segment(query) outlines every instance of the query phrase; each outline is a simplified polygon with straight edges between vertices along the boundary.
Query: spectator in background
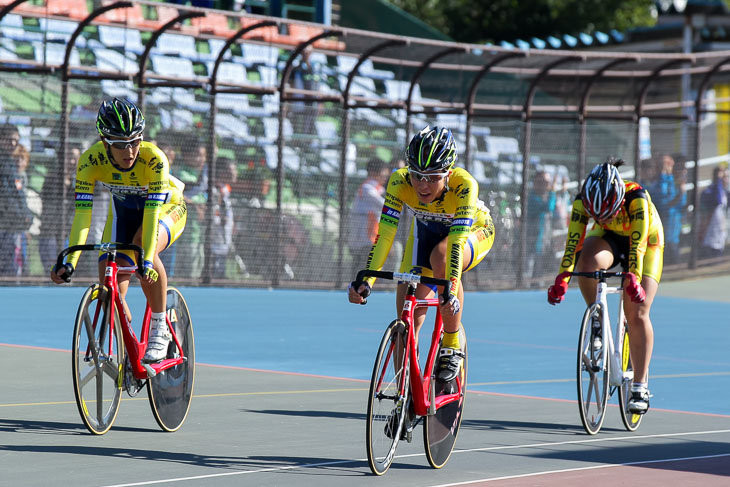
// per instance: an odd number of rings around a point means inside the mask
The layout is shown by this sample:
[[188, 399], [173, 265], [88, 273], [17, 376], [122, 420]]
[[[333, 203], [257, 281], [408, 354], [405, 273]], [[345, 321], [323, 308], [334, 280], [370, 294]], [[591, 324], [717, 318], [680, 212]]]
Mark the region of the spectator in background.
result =
[[553, 229], [567, 229], [569, 223], [570, 211], [573, 199], [567, 189], [569, 175], [568, 177], [567, 171], [564, 173], [560, 172], [556, 174], [556, 181], [554, 185], [554, 189], [556, 192], [556, 201], [555, 210], [553, 216]]
[[700, 256], [709, 258], [722, 256], [728, 234], [726, 217], [728, 206], [728, 188], [730, 181], [730, 173], [726, 165], [719, 165], [713, 171], [713, 180], [710, 186], [702, 191], [700, 199]]
[[552, 244], [552, 225], [556, 204], [555, 178], [551, 177], [547, 172], [541, 169], [536, 172], [533, 181], [532, 190], [528, 197], [527, 223], [529, 229], [527, 242], [528, 262], [528, 276], [541, 276], [554, 265], [551, 258]]
[[35, 219], [35, 214], [33, 214], [30, 198], [29, 178], [27, 173], [27, 169], [30, 161], [30, 153], [22, 144], [18, 144], [14, 152], [14, 156], [17, 166], [18, 179], [22, 187], [25, 199], [25, 204], [32, 213], [31, 222], [27, 230], [19, 231], [14, 238], [19, 251], [16, 250], [16, 267], [18, 275], [27, 275], [29, 270], [28, 254], [27, 250], [30, 237], [30, 230]]
[[679, 262], [680, 250], [680, 240], [683, 220], [687, 203], [686, 189], [685, 186], [687, 177], [686, 158], [681, 154], [676, 154], [671, 156], [674, 161], [673, 170], [674, 198], [667, 203], [666, 218], [662, 217], [662, 221], [665, 222], [665, 264], [674, 264]]
[[201, 275], [204, 262], [204, 240], [203, 236], [208, 184], [207, 148], [200, 138], [195, 133], [183, 139], [180, 152], [176, 158], [172, 174], [185, 184], [184, 196], [188, 211], [186, 230], [178, 242], [181, 260], [177, 267], [177, 277], [192, 278], [197, 278]]
[[56, 263], [57, 256], [61, 249], [59, 242], [59, 233], [58, 229], [62, 218], [62, 205], [66, 206], [67, 229], [71, 227], [75, 209], [71, 205], [74, 199], [76, 167], [81, 154], [80, 146], [70, 146], [68, 156], [65, 160], [65, 172], [62, 178], [53, 166], [48, 170], [43, 183], [41, 191], [42, 207], [39, 239], [39, 254], [43, 268], [49, 268]]
[[0, 126], [0, 214], [2, 214], [2, 223], [0, 223], [0, 262], [12, 263], [11, 272], [16, 275], [21, 275], [23, 263], [22, 256], [22, 235], [31, 227], [33, 215], [27, 203], [26, 191], [27, 185], [27, 179], [21, 174], [17, 156], [20, 145], [20, 135], [18, 129], [14, 125], [7, 123]]
[[652, 195], [651, 189], [658, 179], [659, 173], [658, 161], [654, 158], [650, 158], [641, 160], [641, 180], [637, 181], [640, 185], [649, 190]]
[[644, 185], [651, 195], [652, 200], [660, 215], [662, 222], [665, 223], [665, 230], [668, 217], [668, 212], [671, 205], [676, 198], [676, 190], [673, 172], [675, 162], [671, 155], [667, 154], [662, 154], [656, 163], [656, 167], [658, 171], [656, 178], [650, 185]]
[[231, 184], [235, 184], [236, 176], [236, 167], [234, 161], [227, 157], [219, 157], [216, 161], [213, 193], [212, 197], [213, 203], [213, 216], [210, 235], [211, 243], [210, 247], [212, 260], [212, 276], [225, 279], [227, 258], [233, 247], [233, 236], [234, 222], [231, 198]]
[[367, 177], [360, 186], [355, 197], [350, 214], [350, 229], [348, 239], [348, 246], [352, 257], [353, 267], [352, 275], [356, 274], [367, 261], [369, 253], [373, 246], [377, 233], [384, 202], [385, 185], [389, 179], [391, 171], [381, 159], [373, 157], [368, 162], [366, 167]]
[[[316, 135], [316, 128], [315, 121], [322, 105], [311, 101], [296, 101], [291, 104], [291, 120], [294, 131], [298, 134], [305, 134], [311, 136]], [[316, 91], [318, 86], [318, 78], [313, 69], [310, 59], [310, 50], [305, 50], [299, 57], [298, 62], [292, 71], [291, 78], [291, 84], [292, 88], [300, 90]]]

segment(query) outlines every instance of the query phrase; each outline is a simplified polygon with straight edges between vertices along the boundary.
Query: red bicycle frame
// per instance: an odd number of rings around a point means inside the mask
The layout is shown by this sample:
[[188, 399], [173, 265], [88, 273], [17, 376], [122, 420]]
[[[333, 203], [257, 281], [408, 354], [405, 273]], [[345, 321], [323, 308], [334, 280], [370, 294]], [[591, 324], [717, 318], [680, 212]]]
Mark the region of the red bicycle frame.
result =
[[[110, 323], [108, 353], [112, 353], [114, 330], [114, 326], [121, 326], [124, 344], [134, 376], [140, 380], [154, 377], [160, 372], [180, 364], [186, 360], [180, 343], [171, 322], [175, 322], [176, 318], [166, 314], [167, 325], [179, 352], [179, 357], [166, 359], [156, 363], [146, 363], [141, 360], [146, 350], [151, 317], [150, 303], [146, 303], [141, 332], [142, 341], [138, 339], [126, 314], [120, 297], [117, 277], [120, 270], [115, 260], [117, 250], [136, 250], [140, 255], [140, 261], [143, 261], [143, 252], [140, 246], [132, 244], [115, 244], [80, 245], [73, 246], [65, 250], [59, 258], [62, 265], [62, 258], [69, 253], [87, 250], [99, 250], [107, 252], [107, 260], [103, 285], [110, 291], [110, 298], [108, 302], [110, 307], [108, 311]], [[102, 310], [103, 300], [98, 300], [93, 322], [94, 330], [97, 325], [99, 316]], [[119, 311], [120, 323], [115, 323], [115, 309]], [[124, 268], [133, 272], [135, 267]], [[86, 357], [90, 352], [87, 346]]]
[[[431, 342], [424, 370], [429, 371], [433, 370], [443, 331], [443, 321], [440, 311], [438, 297], [421, 299], [415, 297], [416, 283], [430, 284], [444, 286], [444, 295], [449, 292], [451, 284], [449, 280], [393, 272], [365, 270], [358, 273], [356, 280], [361, 281], [367, 276], [378, 277], [389, 279], [399, 279], [409, 282], [400, 319], [406, 325], [407, 337], [405, 348], [405, 356], [409, 358], [409, 386], [406, 382], [406, 375], [402, 374], [400, 379], [399, 390], [401, 397], [405, 397], [406, 386], [410, 388], [415, 413], [419, 416], [433, 415], [440, 408], [452, 402], [459, 401], [463, 393], [463, 385], [461, 376], [456, 378], [456, 392], [435, 396], [435, 389], [431, 383], [432, 379], [430, 375], [423, 377], [417, 354], [414, 321], [415, 309], [423, 307], [436, 307], [436, 314], [434, 326], [431, 338]], [[393, 360], [395, 344], [393, 342], [387, 360]], [[378, 380], [382, 382], [382, 375]]]
[[[443, 321], [439, 307], [439, 298], [418, 299], [409, 291], [405, 297], [405, 301], [401, 315], [401, 319], [406, 325], [408, 336], [406, 344], [406, 354], [410, 357], [409, 364], [410, 389], [415, 413], [419, 416], [434, 415], [435, 411], [445, 405], [460, 399], [462, 388], [461, 377], [456, 377], [457, 387], [456, 392], [449, 394], [435, 396], [435, 388], [431, 387], [432, 375], [422, 376], [415, 345], [416, 341], [414, 321], [414, 314], [416, 309], [424, 307], [436, 307], [436, 314], [434, 326], [431, 338], [431, 344], [426, 361], [424, 370], [429, 371], [433, 370], [443, 330]], [[401, 379], [400, 390], [402, 394], [405, 390], [405, 373]]]

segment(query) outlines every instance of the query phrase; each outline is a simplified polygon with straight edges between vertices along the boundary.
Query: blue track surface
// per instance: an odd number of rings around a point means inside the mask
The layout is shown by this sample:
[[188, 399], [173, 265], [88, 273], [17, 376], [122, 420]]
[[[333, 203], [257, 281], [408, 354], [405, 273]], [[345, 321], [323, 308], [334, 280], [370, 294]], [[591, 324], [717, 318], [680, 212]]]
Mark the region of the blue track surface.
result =
[[[183, 288], [194, 322], [198, 362], [361, 379], [369, 379], [374, 356], [383, 331], [395, 315], [394, 293], [376, 292], [365, 307], [347, 304], [345, 292], [206, 288]], [[463, 318], [469, 342], [469, 388], [474, 390], [571, 400], [575, 400], [575, 357], [579, 326], [584, 307], [577, 291], [571, 289], [564, 304], [553, 308], [546, 303], [544, 291], [487, 293], [467, 293]], [[730, 376], [729, 340], [727, 330], [730, 303], [658, 296], [654, 303], [652, 317], [655, 329], [655, 349], [650, 374], [653, 408], [723, 414], [730, 414], [730, 395], [726, 387], [717, 387]], [[0, 288], [0, 300], [3, 304], [3, 319], [0, 328], [0, 342], [70, 350], [73, 318], [84, 288], [30, 288]], [[139, 288], [130, 290], [129, 302], [139, 329], [143, 300]]]

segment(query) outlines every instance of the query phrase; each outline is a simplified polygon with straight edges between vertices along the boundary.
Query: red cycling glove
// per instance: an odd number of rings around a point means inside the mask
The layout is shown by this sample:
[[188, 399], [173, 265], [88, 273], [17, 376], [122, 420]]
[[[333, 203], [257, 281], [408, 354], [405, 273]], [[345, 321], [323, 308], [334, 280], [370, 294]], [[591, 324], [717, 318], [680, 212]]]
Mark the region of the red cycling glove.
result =
[[568, 288], [568, 283], [564, 279], [572, 274], [566, 271], [560, 274], [556, 277], [554, 285], [550, 286], [548, 290], [548, 302], [553, 305], [559, 304], [563, 300]]
[[641, 303], [645, 301], [646, 296], [645, 291], [641, 285], [638, 281], [636, 275], [630, 272], [626, 273], [624, 289], [627, 294], [633, 303]]

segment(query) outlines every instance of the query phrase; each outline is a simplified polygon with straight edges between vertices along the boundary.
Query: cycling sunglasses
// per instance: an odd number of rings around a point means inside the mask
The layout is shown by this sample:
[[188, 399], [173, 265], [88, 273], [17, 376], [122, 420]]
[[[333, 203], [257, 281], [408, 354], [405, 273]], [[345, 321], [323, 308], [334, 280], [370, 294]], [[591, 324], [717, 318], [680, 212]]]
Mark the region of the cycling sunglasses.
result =
[[425, 173], [419, 172], [409, 168], [408, 171], [411, 177], [423, 182], [435, 183], [440, 181], [449, 175], [449, 171], [445, 172], [435, 173]]
[[143, 136], [139, 136], [132, 139], [124, 139], [116, 140], [104, 138], [102, 139], [111, 146], [117, 149], [124, 149], [135, 148], [139, 145], [143, 138]]

